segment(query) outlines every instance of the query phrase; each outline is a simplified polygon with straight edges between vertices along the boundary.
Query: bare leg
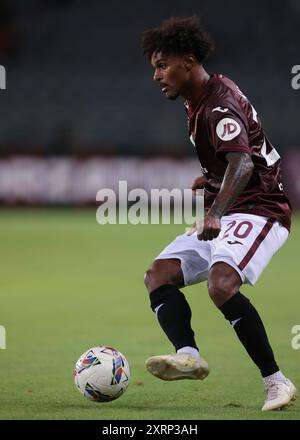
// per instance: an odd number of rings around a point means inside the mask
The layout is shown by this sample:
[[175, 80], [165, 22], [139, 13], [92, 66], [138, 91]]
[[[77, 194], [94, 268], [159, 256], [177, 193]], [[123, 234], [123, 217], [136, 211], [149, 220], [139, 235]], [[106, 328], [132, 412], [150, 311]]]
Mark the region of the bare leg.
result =
[[145, 274], [144, 282], [147, 288], [149, 294], [161, 286], [169, 284], [176, 286], [180, 288], [184, 286], [184, 282], [183, 275], [181, 268], [181, 263], [179, 259], [158, 259], [160, 260], [155, 260]]

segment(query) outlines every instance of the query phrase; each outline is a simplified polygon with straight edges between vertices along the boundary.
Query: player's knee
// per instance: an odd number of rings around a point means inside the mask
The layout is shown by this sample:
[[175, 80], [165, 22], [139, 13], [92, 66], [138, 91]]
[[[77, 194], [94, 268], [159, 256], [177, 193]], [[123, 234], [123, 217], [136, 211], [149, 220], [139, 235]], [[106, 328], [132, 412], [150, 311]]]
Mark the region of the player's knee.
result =
[[162, 278], [160, 272], [158, 268], [157, 269], [153, 263], [150, 268], [145, 272], [144, 277], [144, 283], [149, 293], [164, 284], [166, 284]]
[[231, 266], [225, 263], [221, 262], [213, 265], [209, 272], [208, 281], [208, 291], [211, 298], [217, 307], [219, 307], [229, 300], [232, 296], [238, 292], [241, 284], [241, 280], [239, 275]]
[[150, 267], [144, 274], [144, 283], [146, 287], [148, 290], [149, 292], [149, 287], [151, 284], [153, 277], [153, 271]]
[[179, 287], [183, 286], [183, 279], [180, 267], [180, 262], [175, 261], [163, 260], [155, 260], [150, 267], [144, 274], [144, 282], [147, 289], [149, 293], [162, 286], [166, 284], [173, 284]]
[[238, 291], [238, 289], [234, 282], [232, 284], [232, 280], [225, 276], [223, 276], [216, 278], [212, 278], [208, 280], [208, 289], [209, 295], [212, 300], [218, 307], [222, 305]]

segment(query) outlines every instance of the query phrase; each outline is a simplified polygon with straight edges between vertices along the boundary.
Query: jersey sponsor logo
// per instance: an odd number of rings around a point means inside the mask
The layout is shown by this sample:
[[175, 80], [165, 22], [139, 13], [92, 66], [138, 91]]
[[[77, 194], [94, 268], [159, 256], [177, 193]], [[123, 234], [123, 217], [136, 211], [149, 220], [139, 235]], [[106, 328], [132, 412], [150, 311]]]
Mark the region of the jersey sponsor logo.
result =
[[228, 141], [231, 140], [239, 135], [241, 131], [241, 128], [238, 122], [231, 118], [224, 118], [218, 122], [216, 129], [216, 132], [219, 138], [224, 141]]
[[218, 111], [224, 113], [228, 111], [228, 108], [223, 107], [219, 106], [221, 107], [217, 107], [212, 110], [212, 112]]

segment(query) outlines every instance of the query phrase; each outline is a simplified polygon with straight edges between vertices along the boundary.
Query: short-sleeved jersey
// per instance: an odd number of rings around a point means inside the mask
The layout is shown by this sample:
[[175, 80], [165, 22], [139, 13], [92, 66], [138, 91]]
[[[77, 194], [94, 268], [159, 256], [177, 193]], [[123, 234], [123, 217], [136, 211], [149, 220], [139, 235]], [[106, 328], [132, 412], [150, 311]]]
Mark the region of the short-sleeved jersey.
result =
[[249, 213], [266, 217], [278, 221], [289, 230], [291, 223], [291, 206], [283, 190], [281, 179], [280, 156], [269, 141], [265, 134], [255, 109], [233, 81], [219, 74], [213, 74], [204, 87], [201, 97], [194, 108], [185, 103], [188, 116], [190, 138], [195, 147], [201, 166], [202, 171], [208, 181], [205, 187], [204, 195], [205, 209], [209, 209], [220, 189], [228, 163], [226, 159], [226, 152], [237, 152], [248, 153], [251, 157], [254, 164], [254, 170], [251, 178], [246, 187], [226, 213]]

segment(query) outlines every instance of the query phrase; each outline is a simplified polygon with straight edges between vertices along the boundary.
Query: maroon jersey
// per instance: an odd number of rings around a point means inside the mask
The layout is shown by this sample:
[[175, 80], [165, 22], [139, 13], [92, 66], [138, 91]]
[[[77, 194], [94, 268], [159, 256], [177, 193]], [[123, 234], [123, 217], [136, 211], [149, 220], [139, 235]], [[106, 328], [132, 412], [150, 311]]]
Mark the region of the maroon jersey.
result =
[[263, 216], [276, 220], [289, 229], [291, 224], [291, 206], [283, 191], [281, 180], [280, 157], [265, 135], [260, 121], [254, 108], [234, 82], [220, 74], [213, 74], [204, 87], [203, 92], [196, 106], [192, 108], [185, 103], [188, 115], [190, 138], [196, 149], [203, 173], [208, 180], [204, 193], [205, 208], [209, 209], [219, 191], [228, 164], [226, 160], [226, 152], [239, 152], [251, 154], [254, 165], [254, 171], [251, 178], [243, 192], [238, 197], [226, 213], [248, 213]]

